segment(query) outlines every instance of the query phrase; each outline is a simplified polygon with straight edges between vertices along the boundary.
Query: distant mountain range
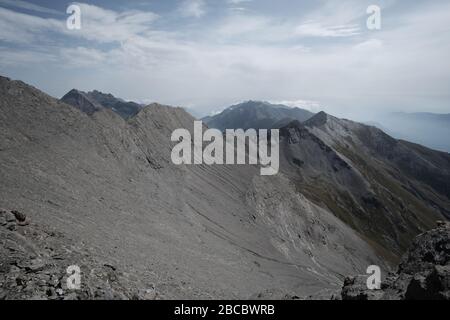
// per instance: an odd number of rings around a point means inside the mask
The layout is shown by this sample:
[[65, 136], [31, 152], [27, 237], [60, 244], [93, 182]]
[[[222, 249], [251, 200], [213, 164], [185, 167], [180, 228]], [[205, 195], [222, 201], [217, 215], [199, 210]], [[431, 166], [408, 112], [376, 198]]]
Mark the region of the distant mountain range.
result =
[[[46, 287], [39, 287], [30, 293], [19, 288], [13, 275], [23, 263], [17, 252], [44, 252], [50, 256], [44, 259], [66, 266], [78, 262], [72, 257], [82, 257], [81, 266], [95, 287], [84, 288], [74, 296], [105, 296], [110, 290], [123, 298], [142, 297], [149, 293], [162, 299], [260, 298], [329, 297], [342, 287], [345, 275], [365, 273], [368, 265], [377, 264], [386, 275], [417, 234], [435, 227], [437, 220], [448, 220], [450, 216], [450, 155], [412, 143], [395, 139], [375, 127], [334, 117], [324, 112], [312, 114], [304, 110], [252, 101], [231, 107], [220, 115], [205, 120], [210, 126], [218, 128], [280, 127], [280, 173], [274, 176], [261, 176], [259, 167], [254, 165], [173, 165], [170, 154], [174, 143], [170, 138], [174, 129], [183, 128], [193, 131], [194, 118], [181, 108], [153, 104], [142, 108], [136, 105], [132, 113], [121, 111], [113, 101], [122, 100], [100, 94], [71, 91], [62, 102], [22, 82], [0, 77], [0, 208], [1, 242], [6, 244], [0, 255], [2, 289], [7, 296], [63, 298], [72, 293], [63, 291], [59, 297]], [[23, 275], [31, 285], [43, 277], [39, 260], [25, 266]], [[39, 241], [34, 242], [26, 226], [16, 224], [10, 210], [26, 214]], [[53, 267], [57, 282], [66, 275], [66, 270]], [[48, 241], [56, 248], [54, 253], [44, 244]], [[102, 271], [101, 275], [91, 275], [93, 269]], [[98, 282], [105, 272], [106, 281]]]
[[420, 113], [392, 113], [376, 119], [376, 126], [380, 128], [396, 138], [418, 143], [434, 149], [443, 151], [450, 152], [450, 114]]
[[257, 101], [247, 101], [230, 107], [218, 114], [213, 116], [209, 116], [202, 119], [209, 127], [221, 130], [230, 129], [246, 129], [251, 128], [258, 129], [279, 128], [294, 120], [302, 122], [310, 118], [314, 115], [312, 112], [298, 108], [293, 108], [278, 104], [272, 104], [267, 102]]
[[110, 94], [105, 94], [96, 90], [87, 93], [79, 90], [73, 89], [61, 98], [62, 101], [73, 106], [90, 115], [94, 114], [104, 108], [110, 109], [114, 111], [122, 117], [126, 119], [137, 114], [141, 110], [143, 106], [134, 102], [128, 102], [121, 99], [117, 98]]

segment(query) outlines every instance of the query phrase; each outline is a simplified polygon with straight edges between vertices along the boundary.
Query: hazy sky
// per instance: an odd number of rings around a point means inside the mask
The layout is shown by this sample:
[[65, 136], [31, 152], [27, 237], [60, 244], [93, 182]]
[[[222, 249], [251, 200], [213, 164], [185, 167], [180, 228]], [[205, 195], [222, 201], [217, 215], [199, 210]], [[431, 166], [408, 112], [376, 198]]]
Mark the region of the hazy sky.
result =
[[[30, 83], [56, 97], [60, 97], [72, 88], [87, 90], [97, 89], [123, 98], [140, 102], [157, 102], [187, 107], [206, 114], [243, 100], [265, 100], [310, 108], [315, 111], [321, 109], [336, 115], [360, 119], [369, 118], [372, 113], [395, 111], [421, 111], [450, 113], [450, 1], [406, 0], [367, 1], [363, 0], [277, 0], [183, 0], [93, 1], [78, 4], [81, 9], [81, 30], [69, 30], [66, 26], [66, 9], [72, 3], [63, 1], [32, 1], [0, 0], [0, 74]], [[368, 5], [377, 5], [382, 8], [382, 30], [368, 30], [366, 25]]]

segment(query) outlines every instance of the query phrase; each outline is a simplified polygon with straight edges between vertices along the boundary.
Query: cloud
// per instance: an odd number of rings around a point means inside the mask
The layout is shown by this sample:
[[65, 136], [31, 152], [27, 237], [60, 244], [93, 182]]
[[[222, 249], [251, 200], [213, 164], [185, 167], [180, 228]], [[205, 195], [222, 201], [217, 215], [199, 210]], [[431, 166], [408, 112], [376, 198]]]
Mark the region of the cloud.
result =
[[2, 58], [0, 61], [0, 67], [6, 68], [7, 67], [16, 67], [21, 66], [26, 69], [30, 66], [43, 64], [48, 63], [55, 63], [59, 61], [59, 57], [53, 53], [45, 52], [38, 52], [30, 50], [25, 50], [11, 49], [3, 47], [0, 47], [0, 55]]
[[261, 16], [253, 16], [242, 14], [236, 14], [228, 17], [218, 28], [218, 32], [224, 36], [232, 36], [254, 32], [259, 32], [262, 30], [267, 30], [271, 22], [268, 18]]
[[5, 6], [11, 7], [28, 10], [31, 11], [43, 13], [57, 15], [63, 15], [64, 13], [59, 11], [41, 6], [35, 4], [20, 0], [0, 0], [0, 5]]
[[102, 64], [110, 58], [108, 54], [103, 52], [103, 51], [90, 48], [82, 47], [77, 47], [73, 48], [61, 48], [59, 52], [61, 60], [67, 62], [63, 65], [68, 68], [90, 67], [94, 67]]
[[341, 26], [352, 25], [361, 20], [361, 19], [365, 22], [367, 16], [366, 12], [367, 8], [367, 1], [343, 0], [338, 1], [332, 0], [321, 0], [315, 8], [305, 13], [303, 17], [303, 21], [308, 22], [320, 23], [321, 25], [328, 26]]
[[135, 10], [131, 10], [120, 12], [105, 9], [92, 5], [81, 3], [76, 4], [80, 6], [81, 12], [81, 30], [71, 30], [67, 29], [65, 20], [59, 20], [46, 18], [20, 13], [6, 9], [0, 8], [0, 40], [16, 43], [39, 43], [53, 41], [51, 34], [57, 34], [71, 38], [76, 38], [93, 41], [97, 43], [109, 43], [126, 41], [133, 37], [143, 36], [147, 36], [152, 33], [152, 24], [159, 16], [153, 13]]
[[230, 4], [234, 4], [233, 5], [245, 3], [251, 2], [254, 0], [228, 0], [226, 1]]
[[[225, 10], [215, 16], [213, 21], [202, 21], [201, 25], [184, 18], [169, 22], [170, 17], [140, 10], [110, 10], [82, 3], [82, 30], [67, 31], [64, 20], [44, 18], [0, 8], [0, 37], [1, 71], [21, 75], [27, 70], [29, 77], [36, 75], [32, 82], [57, 96], [64, 95], [67, 86], [100, 89], [137, 101], [149, 100], [174, 105], [191, 106], [205, 114], [234, 102], [252, 99], [281, 102], [306, 108], [319, 108], [340, 116], [367, 112], [395, 106], [407, 110], [433, 105], [435, 112], [449, 107], [448, 86], [450, 79], [448, 20], [450, 16], [450, 4], [432, 5], [427, 4], [413, 9], [399, 10], [393, 22], [385, 14], [381, 31], [372, 32], [356, 28], [359, 12], [355, 11], [349, 14], [337, 8], [336, 15], [323, 20], [319, 18], [320, 11], [313, 9], [303, 15], [283, 18], [266, 12], [236, 13]], [[42, 77], [39, 67], [48, 69], [49, 77]], [[49, 78], [58, 78], [58, 90]], [[361, 26], [365, 24], [365, 7], [362, 12]], [[307, 27], [300, 28], [300, 35], [296, 33], [298, 25]]]
[[232, 12], [241, 13], [245, 12], [247, 11], [247, 7], [246, 9], [245, 4], [252, 2], [254, 1], [252, 0], [227, 0], [227, 4], [228, 3], [230, 7], [229, 8]]
[[304, 100], [300, 99], [295, 99], [297, 100], [288, 100], [274, 101], [270, 101], [270, 103], [284, 105], [292, 108], [296, 108], [295, 107], [311, 111], [312, 112], [318, 112], [322, 110], [323, 106], [317, 101]]
[[318, 22], [307, 22], [296, 27], [295, 32], [298, 36], [315, 37], [349, 37], [354, 36], [360, 34], [358, 25], [345, 25], [329, 26], [325, 26]]
[[20, 43], [22, 44], [38, 42], [44, 37], [47, 38], [49, 33], [56, 32], [63, 32], [65, 24], [61, 21], [54, 19], [44, 19], [36, 16], [20, 13], [0, 7], [0, 40], [13, 43]]
[[183, 1], [178, 10], [182, 16], [187, 17], [201, 18], [206, 12], [206, 5], [204, 0], [186, 0], [184, 1]]
[[81, 11], [81, 16], [82, 26], [81, 30], [73, 31], [67, 31], [68, 34], [103, 43], [120, 42], [125, 41], [131, 37], [138, 36], [146, 36], [152, 29], [152, 24], [158, 17], [156, 13], [136, 10], [129, 10], [121, 12], [116, 12], [111, 10], [107, 10], [93, 5], [79, 3]]

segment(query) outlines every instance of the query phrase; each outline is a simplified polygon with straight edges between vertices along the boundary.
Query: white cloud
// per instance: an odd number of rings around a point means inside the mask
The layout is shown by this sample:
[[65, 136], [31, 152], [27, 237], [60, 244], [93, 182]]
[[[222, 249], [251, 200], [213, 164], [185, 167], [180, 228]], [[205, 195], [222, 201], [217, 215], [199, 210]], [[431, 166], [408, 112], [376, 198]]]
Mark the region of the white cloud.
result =
[[58, 56], [52, 53], [46, 52], [38, 52], [29, 50], [7, 49], [9, 48], [0, 47], [0, 57], [1, 55], [0, 63], [0, 67], [6, 68], [7, 67], [15, 67], [20, 66], [27, 67], [35, 65], [39, 65], [47, 63], [56, 63], [60, 61]]
[[6, 9], [0, 7], [0, 39], [7, 42], [27, 44], [28, 43], [38, 42], [42, 37], [46, 37], [46, 34], [50, 32], [62, 32], [64, 28], [65, 24], [61, 21], [54, 19], [45, 19], [31, 15], [19, 13]]
[[318, 112], [322, 110], [323, 106], [317, 101], [305, 100], [299, 99], [295, 99], [297, 100], [288, 100], [274, 101], [270, 101], [270, 103], [277, 104], [281, 104], [292, 108], [296, 108], [295, 107], [311, 111], [312, 112]]
[[[355, 19], [357, 12], [347, 15], [339, 10], [336, 15], [345, 18], [341, 21], [334, 16], [329, 20], [318, 19], [319, 11], [306, 14], [301, 18], [282, 19], [266, 14], [226, 14], [205, 25], [179, 22], [170, 32], [161, 28], [157, 23], [166, 17], [143, 11], [113, 11], [90, 5], [82, 5], [82, 31], [70, 31], [65, 28], [65, 21], [22, 14], [0, 8], [0, 40], [20, 45], [22, 49], [0, 48], [2, 70], [30, 69], [30, 74], [38, 74], [36, 63], [54, 70], [55, 75], [33, 79], [35, 83], [42, 83], [41, 87], [52, 93], [54, 83], [47, 78], [57, 77], [59, 83], [93, 89], [101, 89], [138, 101], [150, 100], [175, 105], [192, 105], [205, 113], [236, 101], [253, 99], [282, 102], [306, 108], [324, 107], [325, 111], [341, 115], [347, 110], [365, 111], [400, 105], [417, 108], [424, 103], [435, 105], [435, 110], [448, 107], [448, 85], [450, 77], [448, 21], [450, 17], [450, 5], [428, 6], [398, 15], [395, 25], [384, 23], [382, 30], [375, 32], [360, 30], [358, 35], [349, 36], [356, 32]], [[311, 39], [294, 34], [300, 20], [321, 22], [319, 27], [305, 33], [321, 35], [314, 39], [319, 45], [307, 45]], [[64, 94], [65, 86], [60, 84], [56, 97]]]
[[359, 43], [356, 45], [354, 47], [355, 50], [368, 53], [369, 54], [373, 53], [375, 50], [379, 50], [382, 49], [383, 45], [383, 41], [382, 41], [378, 39], [369, 39], [369, 40]]
[[240, 13], [246, 12], [247, 11], [246, 4], [251, 2], [254, 0], [227, 0], [227, 2], [229, 5], [229, 10], [233, 12]]
[[295, 33], [300, 36], [321, 37], [347, 37], [354, 36], [360, 34], [359, 27], [356, 25], [347, 25], [325, 26], [318, 22], [307, 22], [300, 25], [295, 29]]
[[245, 34], [251, 32], [259, 32], [263, 30], [267, 30], [270, 25], [270, 19], [260, 16], [251, 16], [243, 14], [236, 14], [230, 16], [219, 26], [218, 31], [221, 35], [226, 36], [233, 36], [241, 34]]
[[63, 15], [64, 13], [59, 11], [41, 6], [35, 4], [20, 0], [0, 0], [0, 5], [11, 7], [28, 10], [43, 13], [57, 15]]
[[204, 0], [184, 0], [182, 4], [180, 5], [179, 10], [182, 16], [187, 17], [192, 17], [199, 18], [203, 16], [206, 12], [206, 5]]
[[313, 10], [306, 13], [303, 17], [303, 21], [308, 22], [319, 22], [323, 25], [328, 26], [339, 26], [352, 25], [361, 19], [365, 22], [366, 17], [367, 1], [343, 0], [338, 1], [332, 0], [322, 0], [318, 6]]
[[229, 4], [233, 4], [233, 5], [245, 3], [251, 2], [254, 0], [229, 0], [227, 1]]
[[109, 59], [108, 54], [96, 49], [81, 47], [76, 47], [74, 48], [62, 48], [59, 53], [63, 61], [67, 61], [63, 66], [71, 68], [86, 67], [94, 67], [102, 64]]
[[73, 31], [67, 30], [67, 34], [78, 36], [90, 40], [94, 40], [98, 42], [120, 42], [125, 41], [131, 37], [145, 35], [152, 30], [151, 25], [158, 17], [155, 13], [136, 10], [131, 10], [120, 12], [108, 10], [92, 5], [80, 3], [82, 27], [81, 30]]
[[81, 30], [67, 30], [65, 20], [48, 19], [26, 14], [15, 12], [4, 8], [0, 8], [0, 39], [5, 41], [17, 43], [40, 43], [44, 37], [51, 41], [50, 33], [54, 33], [70, 37], [82, 38], [100, 43], [120, 42], [128, 40], [130, 37], [141, 36], [146, 36], [152, 31], [151, 24], [158, 16], [151, 12], [146, 12], [134, 10], [119, 13], [111, 10], [107, 10], [93, 5], [78, 3], [81, 9], [81, 16], [82, 26]]

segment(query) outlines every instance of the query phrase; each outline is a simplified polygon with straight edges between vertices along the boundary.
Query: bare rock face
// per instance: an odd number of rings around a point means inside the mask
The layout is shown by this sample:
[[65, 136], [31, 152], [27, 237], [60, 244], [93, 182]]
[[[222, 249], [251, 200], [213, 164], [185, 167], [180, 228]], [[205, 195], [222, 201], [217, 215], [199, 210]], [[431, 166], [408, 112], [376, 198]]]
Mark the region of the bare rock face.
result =
[[[109, 262], [96, 260], [86, 245], [74, 242], [59, 232], [34, 224], [24, 224], [26, 217], [23, 213], [0, 209], [0, 300], [8, 299], [57, 300], [102, 299], [158, 299], [158, 294], [153, 284], [148, 284], [146, 288], [142, 283], [133, 283], [127, 274], [121, 272]], [[67, 286], [69, 274], [67, 268], [74, 265], [79, 266], [80, 270], [80, 288], [76, 290]]]
[[366, 284], [366, 277], [362, 276], [352, 277], [347, 277], [345, 281], [341, 294], [343, 300], [378, 300], [382, 299], [391, 300], [450, 300], [450, 223], [446, 222], [438, 222], [437, 228], [417, 236], [410, 248], [404, 256], [398, 268], [398, 271], [385, 280], [382, 286], [381, 290], [368, 290]]
[[133, 102], [129, 102], [116, 98], [110, 94], [105, 94], [96, 90], [88, 93], [73, 89], [61, 98], [61, 101], [66, 103], [89, 115], [91, 115], [105, 108], [113, 111], [125, 119], [127, 119], [137, 114], [142, 108], [142, 106]]
[[408, 283], [404, 294], [404, 298], [409, 299], [450, 299], [450, 223], [441, 222], [438, 228], [417, 237], [411, 248], [404, 257], [399, 267], [398, 273], [400, 274], [398, 281]]
[[348, 277], [344, 280], [344, 284], [341, 295], [343, 300], [380, 300], [384, 293], [380, 290], [368, 290], [366, 282], [367, 280], [367, 276], [361, 275], [353, 276]]
[[94, 100], [89, 97], [86, 93], [73, 89], [64, 96], [61, 100], [62, 101], [77, 108], [81, 111], [89, 115], [91, 115], [98, 111], [102, 109], [102, 106]]

